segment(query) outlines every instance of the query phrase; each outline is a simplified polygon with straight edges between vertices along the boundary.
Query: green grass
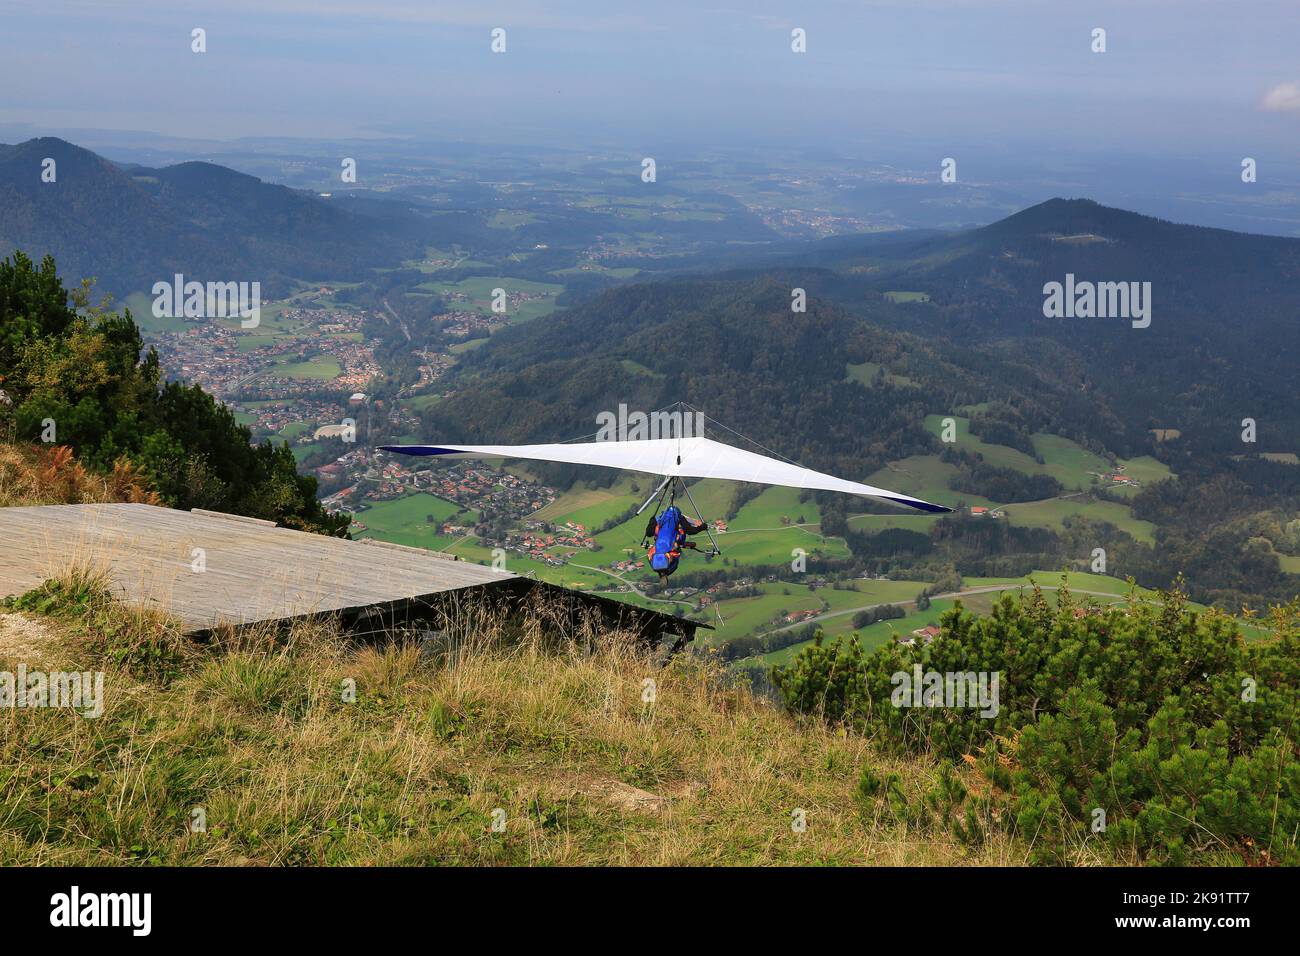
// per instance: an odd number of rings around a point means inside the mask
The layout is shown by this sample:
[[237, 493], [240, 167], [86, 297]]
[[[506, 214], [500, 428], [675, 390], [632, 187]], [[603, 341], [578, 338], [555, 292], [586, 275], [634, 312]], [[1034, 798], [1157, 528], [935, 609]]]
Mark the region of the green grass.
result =
[[855, 531], [875, 532], [891, 528], [901, 528], [927, 534], [932, 524], [941, 519], [942, 515], [929, 513], [917, 513], [901, 514], [878, 515], [872, 514], [854, 515], [848, 518], [848, 526]]
[[718, 602], [717, 606], [725, 623], [720, 625], [716, 619], [711, 621], [718, 630], [708, 639], [714, 643], [746, 635], [756, 629], [778, 629], [786, 625], [770, 626], [773, 616], [781, 609], [791, 612], [811, 609], [820, 610], [825, 602], [827, 613], [846, 612], [838, 616], [826, 618], [818, 622], [828, 634], [851, 631], [852, 611], [873, 605], [910, 602], [925, 586], [924, 582], [910, 581], [853, 581], [853, 590], [843, 590], [827, 587], [811, 590], [808, 586], [794, 583], [759, 584], [762, 597], [729, 599]]
[[564, 290], [562, 284], [546, 283], [509, 276], [474, 276], [453, 283], [432, 280], [417, 286], [447, 297], [456, 292], [468, 296], [468, 301], [455, 301], [448, 299], [448, 308], [476, 311], [482, 314], [492, 314], [493, 288], [503, 288], [507, 294], [517, 292], [541, 294], [542, 298], [531, 300], [517, 307], [509, 307], [504, 316], [513, 322], [527, 321], [546, 315], [555, 308], [555, 297]]
[[135, 292], [128, 295], [121, 304], [131, 311], [133, 319], [145, 334], [182, 331], [194, 326], [197, 322], [180, 317], [155, 317], [153, 313], [154, 296], [141, 292]]
[[300, 463], [310, 455], [319, 451], [325, 446], [321, 443], [311, 443], [303, 445], [291, 445], [291, 451], [294, 456], [296, 461]]
[[540, 221], [538, 217], [530, 213], [514, 210], [496, 210], [487, 218], [486, 225], [490, 228], [515, 230], [521, 226], [530, 224]]
[[[957, 601], [951, 599], [933, 600], [927, 611], [913, 611], [902, 618], [878, 622], [855, 632], [861, 645], [868, 650], [881, 646], [901, 634], [906, 636], [913, 630], [929, 625], [938, 625], [942, 614], [953, 607]], [[762, 660], [769, 665], [784, 665], [812, 642], [808, 641], [760, 656]], [[847, 617], [849, 624], [851, 630], [851, 617]], [[828, 637], [839, 636], [831, 633]]]
[[889, 489], [950, 507], [955, 507], [960, 503], [971, 506], [997, 507], [997, 503], [983, 497], [952, 490], [948, 484], [957, 474], [957, 467], [942, 461], [936, 454], [911, 457], [892, 463], [864, 480], [868, 484]]
[[796, 523], [802, 518], [804, 524], [820, 524], [821, 516], [817, 504], [810, 498], [806, 501], [800, 502], [801, 490], [779, 486], [769, 486], [742, 507], [730, 523], [731, 530], [764, 529], [782, 530], [786, 525]]
[[269, 376], [302, 380], [327, 381], [338, 377], [343, 371], [337, 359], [327, 355], [320, 355], [306, 361], [277, 365], [262, 374]]
[[[865, 362], [864, 363], [852, 364], [847, 365], [847, 379], [869, 387], [874, 383], [876, 376], [882, 367], [879, 363]], [[918, 383], [908, 377], [885, 371], [885, 381], [890, 384], [898, 386], [913, 386]]]
[[589, 274], [607, 275], [615, 278], [626, 279], [637, 275], [641, 270], [634, 267], [618, 267], [612, 268], [596, 263], [588, 263], [581, 266], [576, 266], [553, 270], [550, 274], [558, 276]]
[[[967, 577], [963, 579], [965, 586], [972, 588], [990, 586], [1031, 586], [1036, 583], [1044, 587], [1058, 587], [1062, 580], [1063, 571], [1036, 570], [1025, 576], [1012, 578], [1002, 577]], [[1115, 577], [1085, 572], [1070, 571], [1064, 572], [1067, 585], [1073, 589], [1103, 592], [1114, 595], [1126, 595], [1130, 587], [1127, 581]], [[1145, 597], [1154, 597], [1156, 592], [1138, 588], [1139, 594]]]
[[1073, 441], [1059, 436], [1040, 433], [1031, 437], [1036, 452], [1044, 461], [1040, 471], [1057, 479], [1065, 488], [1083, 490], [1091, 485], [1093, 473], [1106, 473], [1112, 470], [1106, 459], [1084, 448]]
[[[366, 524], [368, 530], [357, 535], [358, 538], [371, 537], [403, 545], [439, 550], [447, 548], [455, 539], [438, 533], [438, 525], [459, 513], [460, 507], [445, 499], [425, 493], [418, 493], [400, 498], [379, 502], [358, 513], [356, 518]], [[477, 512], [470, 511], [459, 520], [466, 525], [472, 525], [477, 519]], [[426, 521], [428, 515], [433, 515], [433, 523]]]
[[643, 376], [657, 379], [661, 379], [665, 377], [662, 373], [656, 372], [641, 364], [632, 360], [627, 359], [620, 361], [620, 366], [626, 371], [633, 375]]
[[256, 349], [274, 344], [277, 340], [278, 336], [272, 333], [268, 334], [250, 334], [238, 335], [236, 343], [239, 351], [244, 352], [252, 351]]
[[[960, 849], [950, 837], [919, 837], [864, 815], [857, 787], [864, 765], [897, 772], [909, 788], [928, 793], [937, 775], [930, 762], [878, 753], [868, 739], [793, 718], [728, 681], [720, 666], [684, 655], [667, 668], [610, 635], [579, 635], [572, 645], [551, 635], [521, 647], [516, 632], [488, 621], [471, 626], [469, 652], [441, 659], [397, 638], [356, 646], [326, 622], [299, 623], [282, 633], [258, 630], [242, 639], [192, 645], [177, 640], [174, 628], [125, 607], [108, 617], [34, 618], [49, 636], [42, 643], [45, 665], [105, 670], [105, 713], [89, 721], [49, 708], [19, 710], [0, 722], [0, 756], [7, 771], [0, 792], [0, 865], [415, 866], [993, 864], [1024, 860], [1027, 849], [998, 835], [987, 848]], [[155, 679], [103, 652], [124, 637], [135, 645], [187, 645], [167, 681]], [[810, 807], [807, 832], [790, 831], [793, 807]], [[659, 694], [652, 707], [643, 701], [645, 675], [653, 673]], [[0, 669], [13, 671], [21, 661], [0, 642]], [[196, 807], [204, 808], [205, 830], [186, 832]], [[653, 806], [626, 802], [628, 793], [657, 801]], [[356, 688], [355, 698], [341, 699], [345, 680]], [[507, 827], [494, 833], [491, 824], [500, 812]]]
[[[1015, 469], [1027, 474], [1046, 474], [1055, 478], [1066, 490], [1089, 490], [1096, 475], [1109, 473], [1117, 469], [1106, 458], [1084, 448], [1070, 439], [1045, 433], [1035, 433], [1031, 438], [1036, 455], [1043, 459], [1042, 463], [1018, 450], [1005, 446], [987, 443], [970, 433], [970, 419], [966, 416], [934, 414], [926, 417], [925, 428], [938, 437], [942, 437], [943, 420], [950, 417], [954, 419], [957, 449], [981, 454], [985, 461], [995, 466]], [[1125, 474], [1139, 481], [1145, 486], [1173, 476], [1168, 467], [1149, 455], [1129, 460], [1118, 460]], [[1107, 485], [1122, 494], [1136, 494], [1138, 489], [1117, 485]], [[980, 406], [971, 406], [962, 410], [971, 411]]]
[[[606, 591], [619, 584], [618, 580], [605, 572], [593, 569], [599, 559], [589, 552], [579, 551], [573, 561], [592, 567], [579, 567], [572, 563], [557, 567], [513, 552], [507, 552], [504, 569], [513, 574], [531, 576], [546, 582], [585, 591]], [[447, 553], [458, 555], [461, 559], [485, 565], [491, 565], [493, 561], [492, 549], [483, 546], [475, 537], [457, 539], [444, 549]], [[634, 595], [609, 595], [621, 599], [629, 599]]]
[[[761, 629], [767, 629], [775, 615], [782, 611], [789, 613], [805, 610], [821, 610], [822, 603], [806, 586], [795, 584], [764, 584], [759, 587], [764, 593], [758, 596], [732, 599], [716, 602], [716, 612], [711, 610], [710, 623], [717, 628], [716, 633], [702, 636], [708, 643], [715, 643], [747, 635]], [[721, 624], [716, 617], [721, 614]]]
[[1121, 459], [1120, 463], [1125, 466], [1125, 473], [1147, 485], [1176, 476], [1172, 472], [1167, 465], [1150, 456], [1143, 456], [1133, 459]]
[[282, 438], [291, 441], [304, 433], [312, 430], [312, 428], [307, 422], [296, 422], [285, 425], [278, 434]]
[[404, 400], [410, 407], [417, 411], [421, 411], [435, 404], [442, 399], [442, 395], [430, 394], [416, 395]]
[[[589, 529], [596, 527], [622, 513], [630, 507], [640, 504], [653, 488], [648, 478], [637, 479], [629, 475], [622, 475], [608, 487], [589, 488], [582, 485], [576, 485], [568, 491], [561, 493], [554, 502], [537, 512], [536, 517], [543, 520], [560, 523], [571, 521], [582, 524]], [[643, 491], [633, 492], [631, 488], [634, 484]]]
[[1003, 506], [1010, 521], [1014, 524], [1027, 527], [1040, 527], [1060, 531], [1064, 529], [1064, 519], [1071, 516], [1080, 515], [1096, 520], [1110, 523], [1139, 541], [1150, 544], [1154, 542], [1155, 525], [1150, 522], [1134, 518], [1129, 508], [1121, 504], [1094, 499], [1089, 496], [1083, 495], [1075, 498], [1063, 498], [1015, 504]]
[[490, 340], [486, 337], [480, 337], [455, 344], [449, 347], [448, 351], [452, 354], [457, 355], [479, 348], [486, 344]]

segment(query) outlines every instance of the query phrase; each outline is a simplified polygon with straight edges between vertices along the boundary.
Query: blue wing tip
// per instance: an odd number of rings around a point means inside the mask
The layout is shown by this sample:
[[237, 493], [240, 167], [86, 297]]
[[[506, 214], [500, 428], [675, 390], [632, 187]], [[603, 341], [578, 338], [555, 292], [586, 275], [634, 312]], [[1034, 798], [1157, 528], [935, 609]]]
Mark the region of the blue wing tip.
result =
[[445, 449], [437, 446], [419, 445], [386, 445], [378, 446], [378, 450], [386, 451], [409, 455], [428, 456], [451, 453], [451, 449]]
[[917, 510], [929, 513], [952, 513], [953, 509], [948, 507], [923, 501], [919, 499], [893, 498], [889, 498], [890, 501], [910, 507]]

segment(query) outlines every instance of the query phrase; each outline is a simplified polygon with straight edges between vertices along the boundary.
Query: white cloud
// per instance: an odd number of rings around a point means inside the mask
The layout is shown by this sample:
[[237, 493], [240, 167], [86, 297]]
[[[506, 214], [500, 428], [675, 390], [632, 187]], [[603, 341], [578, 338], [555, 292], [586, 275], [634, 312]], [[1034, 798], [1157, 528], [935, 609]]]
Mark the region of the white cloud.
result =
[[1300, 112], [1300, 83], [1292, 82], [1278, 84], [1267, 92], [1259, 103], [1259, 109], [1268, 112]]

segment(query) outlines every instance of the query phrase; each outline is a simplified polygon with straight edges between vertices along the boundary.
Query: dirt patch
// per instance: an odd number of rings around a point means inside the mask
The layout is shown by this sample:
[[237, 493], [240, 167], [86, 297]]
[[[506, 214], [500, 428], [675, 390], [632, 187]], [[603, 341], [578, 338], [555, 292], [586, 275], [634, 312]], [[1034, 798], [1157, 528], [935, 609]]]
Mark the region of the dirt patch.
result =
[[55, 641], [54, 633], [45, 624], [16, 613], [0, 612], [0, 659], [8, 659], [18, 662], [31, 663], [40, 662], [50, 651]]
[[671, 786], [667, 796], [656, 794], [616, 780], [597, 780], [585, 784], [580, 789], [584, 795], [600, 800], [624, 811], [657, 813], [666, 809], [672, 800], [691, 798], [702, 792], [706, 788], [702, 784], [687, 782]]
[[665, 809], [669, 803], [667, 798], [615, 780], [593, 782], [585, 790], [586, 794], [610, 804], [624, 811], [659, 812]]

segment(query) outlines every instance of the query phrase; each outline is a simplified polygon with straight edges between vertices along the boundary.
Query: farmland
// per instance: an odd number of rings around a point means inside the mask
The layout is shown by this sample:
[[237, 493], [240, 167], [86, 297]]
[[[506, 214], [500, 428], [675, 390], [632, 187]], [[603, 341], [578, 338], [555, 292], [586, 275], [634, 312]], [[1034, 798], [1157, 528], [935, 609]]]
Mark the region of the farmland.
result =
[[443, 550], [453, 543], [455, 539], [439, 533], [439, 524], [460, 514], [463, 521], [470, 522], [477, 516], [472, 512], [463, 514], [457, 505], [439, 497], [422, 493], [376, 503], [359, 512], [356, 517], [366, 525], [367, 530], [355, 535], [359, 538], [371, 537], [407, 546]]
[[505, 317], [516, 322], [525, 322], [550, 313], [555, 307], [555, 297], [564, 289], [561, 284], [540, 282], [509, 276], [475, 276], [455, 282], [429, 281], [420, 284], [416, 287], [442, 296], [452, 308], [464, 309], [486, 315], [493, 314], [494, 289], [503, 289], [508, 299]]

